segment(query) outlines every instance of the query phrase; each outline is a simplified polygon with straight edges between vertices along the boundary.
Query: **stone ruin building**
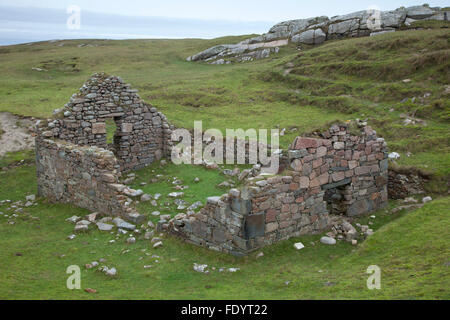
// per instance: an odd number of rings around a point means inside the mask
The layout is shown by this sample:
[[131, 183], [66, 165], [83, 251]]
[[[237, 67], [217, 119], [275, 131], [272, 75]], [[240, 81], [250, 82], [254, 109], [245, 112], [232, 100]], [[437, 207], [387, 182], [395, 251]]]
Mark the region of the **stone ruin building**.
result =
[[[235, 255], [242, 255], [264, 246], [299, 235], [317, 233], [329, 228], [333, 216], [339, 215], [356, 216], [381, 208], [388, 202], [388, 164], [386, 144], [370, 127], [347, 124], [338, 124], [323, 132], [319, 138], [297, 137], [287, 151], [287, 155], [280, 157], [281, 167], [279, 175], [266, 177], [254, 172], [240, 189], [233, 189], [221, 196], [208, 198], [204, 207], [195, 212], [179, 213], [169, 221], [161, 220], [158, 227], [182, 238], [191, 243]], [[53, 119], [37, 122], [36, 154], [38, 194], [54, 202], [70, 203], [105, 215], [119, 216], [133, 223], [141, 223], [145, 218], [145, 213], [138, 214], [129, 198], [137, 197], [136, 191], [118, 182], [121, 173], [142, 168], [164, 157], [170, 157], [173, 144], [171, 134], [174, 129], [163, 114], [141, 100], [136, 91], [117, 77], [95, 74], [61, 110], [57, 110]], [[106, 119], [112, 119], [117, 127], [113, 143], [108, 144], [106, 137]]]

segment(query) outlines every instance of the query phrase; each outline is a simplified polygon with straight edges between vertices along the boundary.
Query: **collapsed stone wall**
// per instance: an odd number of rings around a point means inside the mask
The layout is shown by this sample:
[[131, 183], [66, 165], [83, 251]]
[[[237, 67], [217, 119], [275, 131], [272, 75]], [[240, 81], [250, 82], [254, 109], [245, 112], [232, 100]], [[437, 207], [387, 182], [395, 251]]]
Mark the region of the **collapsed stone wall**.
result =
[[102, 213], [107, 213], [114, 216], [132, 213], [133, 209], [128, 206], [126, 197], [118, 190], [123, 186], [119, 184], [120, 168], [116, 158], [112, 152], [95, 146], [77, 146], [69, 142], [48, 140], [38, 137], [36, 145], [36, 157], [38, 189], [39, 196], [45, 197], [54, 202], [73, 203], [80, 207]]
[[[85, 83], [77, 94], [73, 95], [68, 103], [61, 109], [55, 110], [55, 118], [39, 125], [40, 132], [44, 137], [65, 140], [77, 145], [93, 145], [103, 148], [111, 149], [117, 157], [122, 171], [126, 171], [140, 169], [170, 153], [171, 139], [171, 128], [165, 116], [155, 108], [145, 103], [130, 85], [124, 83], [120, 77], [108, 76], [104, 74], [95, 74], [89, 81]], [[107, 144], [107, 136], [106, 119], [113, 119], [117, 128], [112, 146]]]
[[[387, 189], [388, 167], [386, 144], [382, 138], [377, 138], [376, 132], [369, 127], [364, 127], [359, 135], [352, 134], [349, 125], [335, 125], [323, 134], [323, 139], [297, 137], [289, 151], [290, 170], [286, 170], [283, 174], [267, 178], [263, 177], [251, 178], [248, 184], [240, 190], [234, 189], [220, 197], [208, 198], [206, 206], [197, 213], [189, 214], [180, 214], [166, 223], [162, 222], [162, 227], [192, 243], [212, 249], [238, 255], [247, 253], [260, 247], [303, 234], [315, 233], [330, 227], [331, 214], [360, 215], [383, 207], [387, 201]], [[336, 207], [338, 201], [340, 206]]]
[[421, 6], [403, 7], [390, 11], [365, 10], [329, 18], [325, 16], [303, 19], [284, 21], [273, 26], [268, 33], [242, 41], [236, 44], [225, 44], [214, 46], [187, 58], [188, 61], [205, 61], [211, 64], [228, 64], [234, 62], [241, 62], [268, 57], [273, 53], [277, 53], [280, 46], [284, 46], [289, 43], [314, 45], [321, 44], [328, 40], [352, 37], [372, 36], [388, 32], [393, 32], [418, 20], [433, 20], [448, 21], [450, 16], [448, 8], [431, 7], [425, 5]]
[[412, 195], [416, 195], [425, 193], [424, 185], [430, 178], [430, 176], [426, 174], [416, 170], [406, 170], [399, 168], [391, 167], [389, 170], [389, 174], [388, 191], [390, 199], [403, 199]]

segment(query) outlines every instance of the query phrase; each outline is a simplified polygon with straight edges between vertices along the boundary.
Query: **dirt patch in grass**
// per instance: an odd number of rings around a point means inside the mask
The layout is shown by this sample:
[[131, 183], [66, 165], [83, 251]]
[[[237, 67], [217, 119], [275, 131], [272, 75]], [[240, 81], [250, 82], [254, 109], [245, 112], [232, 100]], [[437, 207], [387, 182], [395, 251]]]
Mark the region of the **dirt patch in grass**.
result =
[[28, 129], [32, 125], [32, 121], [28, 119], [19, 117], [9, 113], [0, 113], [0, 157], [4, 156], [7, 152], [11, 152], [23, 150], [28, 149], [32, 149], [34, 145], [34, 139]]

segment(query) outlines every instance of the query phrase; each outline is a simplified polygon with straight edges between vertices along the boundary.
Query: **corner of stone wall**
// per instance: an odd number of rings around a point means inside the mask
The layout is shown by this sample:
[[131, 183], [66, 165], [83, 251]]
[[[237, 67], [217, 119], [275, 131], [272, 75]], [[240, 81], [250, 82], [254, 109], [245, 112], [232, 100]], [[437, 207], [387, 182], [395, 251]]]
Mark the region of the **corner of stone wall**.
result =
[[123, 191], [127, 187], [119, 183], [120, 167], [113, 153], [105, 149], [93, 146], [78, 146], [66, 141], [55, 140], [38, 137], [36, 141], [36, 158], [38, 190], [39, 196], [45, 197], [53, 202], [72, 203], [80, 207], [107, 215], [127, 217], [133, 217], [135, 213]]

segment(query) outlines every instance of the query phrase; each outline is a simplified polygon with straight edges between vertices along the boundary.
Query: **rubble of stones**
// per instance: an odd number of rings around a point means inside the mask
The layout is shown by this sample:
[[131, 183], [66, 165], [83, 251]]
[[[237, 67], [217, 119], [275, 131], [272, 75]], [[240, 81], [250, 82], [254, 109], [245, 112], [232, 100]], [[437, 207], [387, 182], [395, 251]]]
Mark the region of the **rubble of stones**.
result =
[[390, 199], [403, 199], [415, 195], [419, 195], [424, 193], [424, 184], [428, 181], [428, 177], [422, 175], [418, 172], [398, 172], [393, 167], [389, 171], [388, 190]]
[[403, 26], [409, 26], [414, 22], [420, 20], [449, 20], [450, 12], [437, 7], [422, 6], [402, 7], [392, 11], [384, 11], [378, 12], [367, 10], [329, 18], [325, 16], [287, 21], [276, 24], [265, 34], [245, 40], [236, 44], [223, 44], [212, 47], [187, 58], [187, 61], [204, 61], [210, 64], [228, 64], [236, 62], [244, 62], [267, 57], [274, 53], [278, 53], [279, 47], [292, 43], [296, 44], [317, 45], [329, 40], [351, 37], [374, 36], [388, 32], [394, 32]]

